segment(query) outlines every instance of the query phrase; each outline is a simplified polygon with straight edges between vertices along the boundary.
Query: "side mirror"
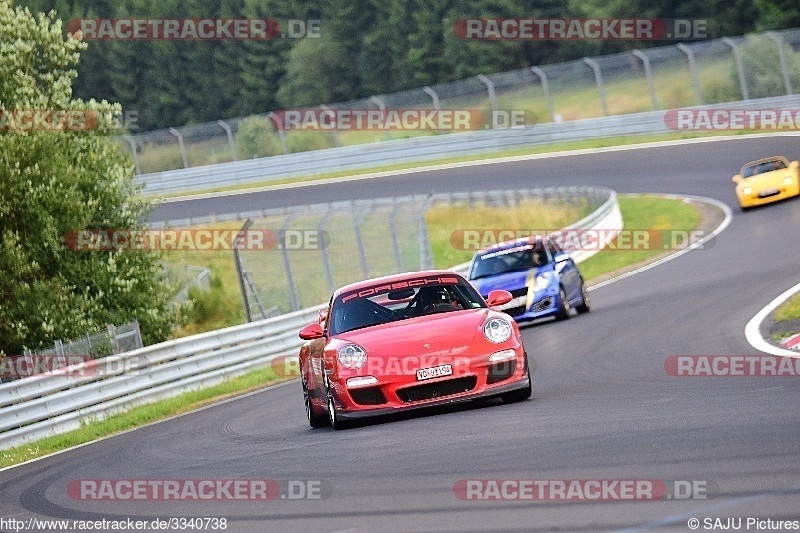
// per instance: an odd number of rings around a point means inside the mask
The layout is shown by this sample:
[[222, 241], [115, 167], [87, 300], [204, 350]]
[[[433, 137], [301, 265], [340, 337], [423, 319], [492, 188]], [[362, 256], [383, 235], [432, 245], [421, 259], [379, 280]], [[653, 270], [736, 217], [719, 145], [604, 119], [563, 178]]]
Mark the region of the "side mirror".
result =
[[503, 305], [510, 302], [513, 298], [510, 292], [505, 290], [493, 290], [489, 292], [487, 299], [487, 303], [490, 307], [494, 307], [498, 306]]
[[741, 181], [741, 179], [740, 175], [737, 174], [732, 177], [732, 182], [738, 185]]
[[304, 340], [312, 340], [322, 338], [324, 334], [322, 327], [319, 323], [312, 323], [302, 328], [299, 333], [299, 337]]
[[569, 260], [571, 258], [570, 257], [568, 253], [561, 252], [563, 253], [559, 253], [554, 256], [554, 261], [557, 263], [561, 263]]

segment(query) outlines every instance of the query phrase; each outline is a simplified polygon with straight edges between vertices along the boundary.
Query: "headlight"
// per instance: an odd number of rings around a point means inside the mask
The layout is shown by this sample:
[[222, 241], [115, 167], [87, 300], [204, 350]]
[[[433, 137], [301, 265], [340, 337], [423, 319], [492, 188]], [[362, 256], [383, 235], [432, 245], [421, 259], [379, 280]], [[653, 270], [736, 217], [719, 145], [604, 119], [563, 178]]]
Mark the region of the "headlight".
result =
[[551, 281], [553, 273], [548, 271], [540, 274], [536, 277], [535, 282], [534, 289], [537, 291], [543, 290], [548, 287]]
[[791, 185], [793, 181], [793, 179], [792, 178], [787, 176], [788, 177], [785, 177], [783, 181], [784, 185]]
[[742, 190], [743, 194], [748, 195], [752, 193], [752, 188], [750, 187], [746, 187]]
[[361, 346], [354, 344], [348, 344], [338, 350], [338, 360], [344, 367], [352, 369], [360, 368], [366, 362], [367, 356], [366, 352]]
[[484, 326], [484, 334], [489, 341], [495, 343], [502, 343], [509, 339], [512, 331], [510, 323], [505, 320], [498, 318], [491, 318]]

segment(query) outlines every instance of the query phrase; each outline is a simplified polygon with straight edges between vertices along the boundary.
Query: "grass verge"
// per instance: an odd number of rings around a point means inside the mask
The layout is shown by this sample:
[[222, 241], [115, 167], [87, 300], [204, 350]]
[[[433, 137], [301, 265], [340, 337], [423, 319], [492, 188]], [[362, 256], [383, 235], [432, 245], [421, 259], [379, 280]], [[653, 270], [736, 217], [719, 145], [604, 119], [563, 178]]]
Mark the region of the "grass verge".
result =
[[[136, 407], [104, 419], [87, 421], [79, 429], [6, 450], [0, 456], [0, 467], [6, 467], [82, 444], [193, 410], [214, 402], [261, 388], [287, 378], [280, 377], [270, 368], [262, 368], [213, 386], [185, 393], [172, 398]], [[680, 200], [651, 196], [619, 195], [619, 202], [627, 227], [638, 229], [678, 229], [693, 230], [700, 222], [701, 216], [695, 207]], [[632, 251], [604, 250], [581, 264], [580, 268], [586, 280], [634, 266], [664, 252], [660, 250]], [[522, 227], [552, 227], [555, 222], [581, 214], [557, 210], [547, 218], [528, 223], [526, 218], [516, 218], [508, 213], [495, 212], [495, 219], [480, 219], [481, 215], [489, 216], [490, 212], [471, 215], [479, 218], [459, 220], [458, 227], [481, 222], [495, 228]], [[433, 216], [441, 221], [431, 233], [440, 233], [435, 247], [438, 261], [451, 261], [456, 258], [450, 256], [453, 246], [445, 242], [449, 237], [454, 215], [451, 211], [446, 210]], [[214, 254], [219, 252], [175, 252], [167, 257], [177, 260], [184, 253], [183, 259], [197, 263], [198, 257], [191, 255], [199, 253]], [[221, 287], [236, 286], [236, 282], [225, 278], [231, 275], [227, 267], [219, 267], [216, 272], [222, 279]], [[800, 312], [800, 298], [795, 297], [794, 312]], [[523, 204], [518, 209], [530, 214], [529, 206]], [[212, 272], [216, 270], [213, 262], [221, 259], [212, 257]], [[528, 224], [520, 226], [510, 226], [510, 224]], [[299, 409], [298, 416], [303, 416]]]
[[774, 318], [776, 321], [781, 322], [793, 320], [800, 320], [800, 292], [792, 297], [775, 311]]

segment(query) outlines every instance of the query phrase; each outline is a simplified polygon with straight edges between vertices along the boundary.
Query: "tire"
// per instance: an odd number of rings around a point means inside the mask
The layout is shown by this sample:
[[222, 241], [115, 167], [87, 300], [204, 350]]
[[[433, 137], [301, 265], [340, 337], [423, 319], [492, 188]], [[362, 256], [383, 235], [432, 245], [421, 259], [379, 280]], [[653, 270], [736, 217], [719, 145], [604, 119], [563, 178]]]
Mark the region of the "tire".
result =
[[[530, 371], [529, 365], [527, 368], [528, 386], [525, 388], [505, 393], [500, 395], [501, 401], [506, 404], [516, 403], [522, 401], [529, 399], [532, 393], [532, 389]], [[527, 366], [527, 360], [525, 365]]]
[[327, 426], [329, 423], [328, 417], [317, 412], [311, 401], [310, 396], [305, 379], [301, 379], [302, 383], [306, 413], [309, 424], [313, 428], [318, 428]]
[[581, 289], [582, 299], [581, 304], [577, 305], [575, 308], [578, 313], [585, 313], [590, 311], [591, 305], [590, 297], [583, 281], [581, 283]]
[[567, 300], [566, 294], [562, 286], [559, 289], [559, 307], [557, 311], [555, 316], [557, 320], [565, 320], [569, 318], [569, 304]]
[[340, 417], [338, 416], [333, 397], [329, 389], [328, 391], [327, 398], [328, 417], [327, 415], [328, 422], [334, 430], [338, 430], [345, 429], [347, 426], [346, 422]]

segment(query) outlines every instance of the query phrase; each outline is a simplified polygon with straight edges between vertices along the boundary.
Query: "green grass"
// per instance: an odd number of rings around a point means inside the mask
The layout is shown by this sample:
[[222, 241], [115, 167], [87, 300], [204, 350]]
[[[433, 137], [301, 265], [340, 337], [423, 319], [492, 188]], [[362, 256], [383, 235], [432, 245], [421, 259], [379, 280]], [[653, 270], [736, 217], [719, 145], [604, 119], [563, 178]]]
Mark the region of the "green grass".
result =
[[[620, 195], [618, 198], [626, 229], [692, 231], [700, 223], [701, 215], [692, 205], [679, 200], [653, 196]], [[579, 268], [587, 282], [602, 275], [637, 264], [664, 253], [664, 249], [626, 250], [615, 249], [611, 246], [581, 263]], [[611, 245], [618, 245], [616, 238]]]
[[775, 311], [774, 318], [777, 322], [781, 322], [800, 319], [800, 294], [795, 294]]

